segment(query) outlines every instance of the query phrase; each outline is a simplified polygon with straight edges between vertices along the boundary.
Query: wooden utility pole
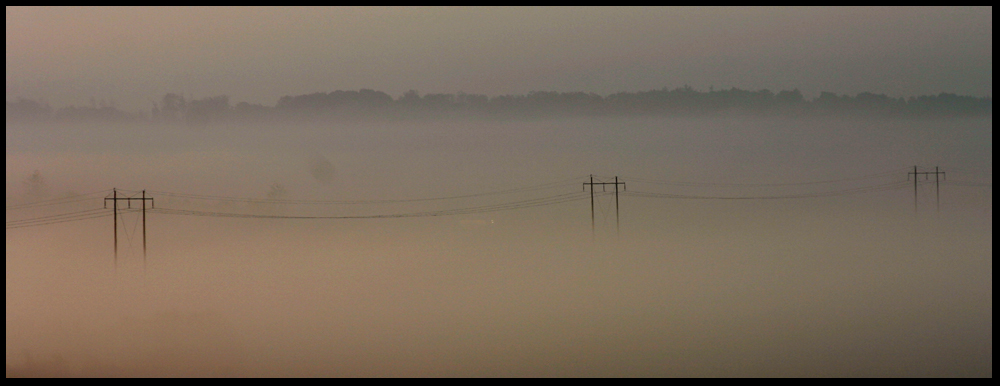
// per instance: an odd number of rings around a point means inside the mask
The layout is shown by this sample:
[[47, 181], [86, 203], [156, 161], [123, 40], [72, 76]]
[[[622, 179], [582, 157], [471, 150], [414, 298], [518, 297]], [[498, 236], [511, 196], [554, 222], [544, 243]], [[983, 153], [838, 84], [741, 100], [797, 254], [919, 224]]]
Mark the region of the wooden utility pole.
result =
[[111, 197], [105, 197], [105, 209], [107, 209], [107, 203], [109, 200], [113, 202], [114, 240], [114, 259], [116, 270], [118, 263], [118, 227], [117, 222], [119, 205], [118, 207], [118, 201], [126, 201], [128, 209], [131, 209], [131, 201], [141, 201], [142, 230], [143, 240], [143, 264], [145, 269], [146, 263], [147, 250], [146, 227], [146, 215], [147, 201], [150, 202], [150, 206], [155, 209], [155, 203], [151, 197], [146, 197], [146, 192], [143, 190], [140, 197], [118, 197], [117, 189], [113, 189], [113, 193]]
[[[592, 235], [596, 234], [595, 206], [594, 201], [594, 187], [600, 185], [605, 193], [607, 190], [607, 185], [614, 185], [615, 201], [617, 234], [620, 236], [620, 226], [619, 203], [619, 192], [627, 189], [624, 182], [620, 182], [616, 175], [614, 182], [594, 182], [594, 178], [591, 174], [589, 183], [585, 182], [583, 185], [585, 190], [589, 185], [591, 196], [592, 228]], [[618, 189], [620, 185], [622, 189]]]
[[146, 260], [147, 253], [146, 230], [146, 192], [147, 191], [143, 190], [141, 199], [142, 207], [142, 222], [143, 226], [142, 230], [143, 236], [143, 267], [145, 272], [147, 259]]
[[941, 177], [944, 176], [946, 181], [946, 173], [940, 171], [939, 167], [935, 167], [935, 172], [919, 172], [917, 166], [914, 166], [914, 171], [908, 173], [908, 181], [911, 176], [914, 182], [914, 206], [915, 212], [918, 212], [918, 177], [922, 175], [928, 181], [930, 175], [935, 175], [936, 199], [936, 208], [939, 213], [940, 211], [940, 187]]

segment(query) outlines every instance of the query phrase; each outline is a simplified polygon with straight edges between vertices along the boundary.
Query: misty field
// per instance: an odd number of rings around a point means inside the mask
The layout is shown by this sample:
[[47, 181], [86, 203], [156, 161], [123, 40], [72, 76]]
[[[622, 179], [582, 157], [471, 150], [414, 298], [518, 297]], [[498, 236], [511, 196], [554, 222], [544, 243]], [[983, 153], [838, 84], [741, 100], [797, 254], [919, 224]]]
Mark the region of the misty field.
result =
[[[6, 376], [957, 376], [992, 377], [992, 119], [772, 118], [735, 116], [706, 118], [641, 117], [540, 119], [367, 120], [207, 126], [7, 124], [6, 130]], [[11, 229], [10, 222], [102, 208], [113, 187], [131, 196], [145, 189], [157, 206], [148, 215], [148, 256], [143, 263], [139, 212], [124, 209], [119, 217], [119, 262], [114, 262], [112, 216]], [[584, 185], [591, 177], [624, 182], [617, 222], [614, 197], [598, 186], [592, 226], [590, 196]], [[920, 175], [914, 210], [913, 166], [921, 172], [945, 171], [937, 212], [934, 175]], [[205, 213], [254, 215], [243, 218], [210, 216]]]

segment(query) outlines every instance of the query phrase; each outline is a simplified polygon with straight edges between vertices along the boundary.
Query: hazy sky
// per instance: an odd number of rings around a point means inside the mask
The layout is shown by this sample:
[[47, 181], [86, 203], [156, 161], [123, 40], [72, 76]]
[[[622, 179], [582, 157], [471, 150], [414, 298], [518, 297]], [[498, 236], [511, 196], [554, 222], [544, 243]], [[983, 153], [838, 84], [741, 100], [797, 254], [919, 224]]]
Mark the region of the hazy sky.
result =
[[110, 8], [6, 7], [6, 99], [43, 98], [56, 107], [89, 104], [90, 98], [114, 100], [123, 109], [146, 109], [167, 91], [197, 98], [228, 93], [234, 103], [244, 101], [273, 105], [280, 96], [370, 87], [397, 96], [410, 88], [425, 93], [523, 94], [533, 90], [584, 91], [604, 94], [690, 85], [697, 88], [800, 89], [810, 98], [822, 91], [850, 94], [866, 91], [902, 96], [948, 92], [977, 96], [992, 96], [992, 7], [954, 8], [344, 8]]

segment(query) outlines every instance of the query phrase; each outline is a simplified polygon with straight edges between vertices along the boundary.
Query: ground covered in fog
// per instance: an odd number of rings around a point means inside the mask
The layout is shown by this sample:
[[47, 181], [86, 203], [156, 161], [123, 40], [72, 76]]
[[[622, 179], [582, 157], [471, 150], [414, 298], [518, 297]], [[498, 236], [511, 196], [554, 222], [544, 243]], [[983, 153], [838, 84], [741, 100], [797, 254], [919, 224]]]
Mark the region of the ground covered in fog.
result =
[[[6, 131], [6, 363], [8, 376], [960, 376], [992, 377], [992, 119], [939, 120], [750, 118], [746, 117], [356, 122], [190, 128], [165, 125], [100, 127], [8, 125]], [[119, 265], [113, 264], [112, 217], [11, 229], [10, 222], [102, 208], [105, 191], [116, 187], [129, 195], [146, 188], [160, 211], [148, 214], [149, 254], [144, 270], [138, 213], [125, 211], [120, 219]], [[582, 192], [592, 173], [602, 182], [618, 177], [628, 185], [620, 198], [620, 236], [616, 226], [614, 198], [599, 188], [592, 231], [590, 196]], [[404, 218], [322, 219], [224, 218], [192, 215], [205, 212], [280, 217], [357, 217], [441, 212], [459, 208], [482, 208], [464, 214]], [[915, 164], [920, 172], [947, 171], [938, 214], [933, 177], [918, 184], [918, 214], [908, 176]], [[44, 199], [59, 205], [25, 206]]]

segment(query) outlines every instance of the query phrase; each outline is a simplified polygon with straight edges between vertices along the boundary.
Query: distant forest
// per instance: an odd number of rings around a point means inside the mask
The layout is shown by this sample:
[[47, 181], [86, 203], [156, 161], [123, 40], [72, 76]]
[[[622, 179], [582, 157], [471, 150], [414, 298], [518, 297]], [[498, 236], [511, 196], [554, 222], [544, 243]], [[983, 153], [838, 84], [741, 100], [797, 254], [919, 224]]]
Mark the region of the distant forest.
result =
[[55, 109], [43, 102], [25, 99], [6, 102], [6, 121], [87, 121], [164, 123], [202, 126], [216, 123], [279, 120], [296, 120], [367, 119], [375, 117], [393, 119], [470, 117], [511, 119], [580, 116], [584, 117], [646, 115], [679, 116], [754, 115], [773, 116], [871, 116], [894, 117], [967, 117], [992, 115], [992, 97], [981, 98], [944, 93], [934, 95], [903, 98], [892, 98], [883, 94], [863, 93], [852, 96], [823, 92], [815, 99], [807, 100], [799, 90], [772, 92], [768, 90], [751, 91], [738, 89], [699, 91], [687, 86], [681, 88], [619, 93], [603, 96], [582, 92], [532, 92], [525, 95], [507, 95], [491, 97], [474, 94], [421, 94], [411, 90], [396, 99], [384, 92], [366, 89], [281, 97], [273, 107], [243, 102], [232, 105], [227, 95], [190, 100], [179, 94], [169, 93], [153, 103], [148, 112], [126, 112], [105, 101], [92, 101], [89, 107], [72, 106]]

